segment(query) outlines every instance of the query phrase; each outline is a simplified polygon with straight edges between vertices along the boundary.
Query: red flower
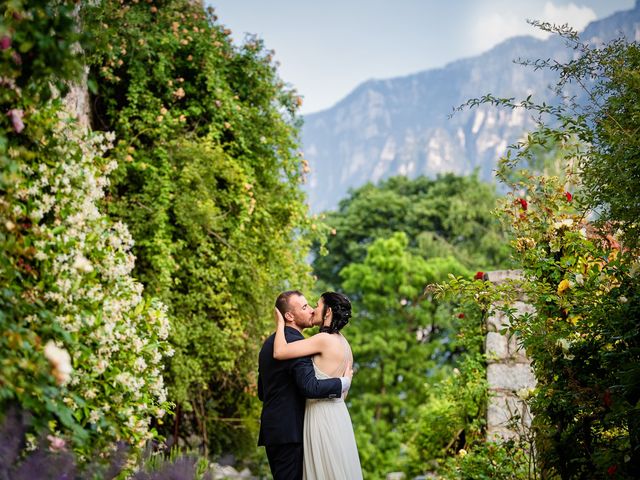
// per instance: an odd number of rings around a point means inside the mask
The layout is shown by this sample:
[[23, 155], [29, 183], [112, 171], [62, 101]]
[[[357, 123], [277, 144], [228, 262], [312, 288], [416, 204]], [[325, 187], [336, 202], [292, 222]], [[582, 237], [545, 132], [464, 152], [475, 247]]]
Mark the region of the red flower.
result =
[[517, 202], [521, 204], [520, 205], [523, 210], [527, 210], [528, 206], [528, 205], [527, 201], [523, 198], [519, 198], [518, 200], [517, 198]]
[[609, 390], [608, 390], [604, 392], [603, 402], [607, 407], [611, 407], [612, 403], [612, 399], [611, 394]]
[[484, 272], [480, 271], [479, 271], [475, 274], [474, 279], [477, 280], [483, 280], [484, 278]]
[[611, 476], [613, 476], [616, 474], [618, 466], [616, 465], [612, 465], [607, 469], [607, 473]]
[[0, 38], [0, 50], [6, 50], [11, 47], [11, 37], [10, 37], [6, 35]]
[[465, 314], [464, 313], [460, 313], [456, 316], [461, 319], [465, 317]]
[[573, 197], [571, 193], [569, 192], [565, 192], [565, 195], [568, 202], [571, 202]]

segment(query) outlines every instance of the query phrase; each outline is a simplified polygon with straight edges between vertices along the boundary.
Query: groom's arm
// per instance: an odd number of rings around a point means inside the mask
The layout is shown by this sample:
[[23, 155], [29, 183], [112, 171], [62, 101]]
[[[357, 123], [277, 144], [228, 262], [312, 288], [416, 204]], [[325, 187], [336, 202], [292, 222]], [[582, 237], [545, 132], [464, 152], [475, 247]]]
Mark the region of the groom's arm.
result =
[[260, 401], [264, 401], [264, 397], [262, 380], [260, 372], [258, 374], [258, 397]]
[[307, 398], [336, 398], [341, 396], [343, 388], [343, 381], [339, 378], [335, 378], [320, 380], [316, 378], [312, 362], [310, 357], [304, 357], [295, 360], [291, 368], [291, 372], [298, 388], [302, 395]]

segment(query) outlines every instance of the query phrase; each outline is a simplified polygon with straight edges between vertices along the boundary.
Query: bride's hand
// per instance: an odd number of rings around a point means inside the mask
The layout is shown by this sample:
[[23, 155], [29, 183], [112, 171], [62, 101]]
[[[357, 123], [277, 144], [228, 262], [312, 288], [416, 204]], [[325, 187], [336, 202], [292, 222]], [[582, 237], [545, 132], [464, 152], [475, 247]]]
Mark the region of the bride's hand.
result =
[[284, 324], [285, 322], [283, 317], [281, 313], [278, 308], [274, 308], [274, 319], [276, 327], [277, 328], [280, 323]]

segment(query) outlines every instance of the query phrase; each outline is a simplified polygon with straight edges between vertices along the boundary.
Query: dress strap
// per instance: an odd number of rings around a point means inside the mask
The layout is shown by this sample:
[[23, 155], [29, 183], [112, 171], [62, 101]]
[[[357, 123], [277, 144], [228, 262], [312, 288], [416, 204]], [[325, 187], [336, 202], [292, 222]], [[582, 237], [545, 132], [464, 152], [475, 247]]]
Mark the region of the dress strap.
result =
[[349, 361], [352, 361], [352, 353], [349, 345], [346, 339], [342, 334], [338, 334], [340, 337], [343, 344], [344, 355], [341, 363], [334, 372], [333, 377], [339, 376], [343, 376], [346, 372], [347, 364], [348, 366]]

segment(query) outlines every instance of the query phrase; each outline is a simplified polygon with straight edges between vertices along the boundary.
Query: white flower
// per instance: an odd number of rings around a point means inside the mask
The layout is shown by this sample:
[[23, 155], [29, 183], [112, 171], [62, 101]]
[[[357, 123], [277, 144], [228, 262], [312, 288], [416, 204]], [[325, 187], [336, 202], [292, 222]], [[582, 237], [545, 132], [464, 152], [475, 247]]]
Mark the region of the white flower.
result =
[[70, 354], [64, 349], [60, 348], [51, 340], [49, 340], [44, 347], [44, 355], [49, 361], [53, 368], [52, 373], [59, 385], [65, 385], [70, 379], [72, 370]]
[[143, 357], [139, 357], [135, 360], [134, 365], [134, 367], [137, 371], [142, 372], [147, 368], [147, 366], [146, 362]]
[[516, 393], [516, 394], [521, 400], [525, 401], [529, 398], [530, 398], [533, 393], [536, 390], [533, 388], [525, 387], [521, 389], [519, 389]]
[[94, 424], [98, 422], [100, 419], [102, 415], [101, 414], [98, 410], [92, 410], [89, 417], [89, 422]]
[[73, 264], [73, 268], [81, 272], [88, 273], [93, 271], [93, 267], [91, 263], [87, 258], [80, 254], [78, 254], [75, 259]]
[[574, 223], [573, 219], [569, 218], [567, 218], [560, 221], [556, 221], [553, 226], [557, 230], [558, 230], [564, 227], [571, 227]]
[[627, 303], [628, 301], [627, 297], [623, 296], [620, 296], [618, 299], [619, 302], [623, 304]]
[[97, 363], [95, 367], [95, 370], [97, 374], [102, 374], [107, 369], [108, 365], [107, 361], [104, 359], [100, 359]]
[[576, 274], [575, 277], [575, 283], [578, 285], [583, 285], [584, 283], [584, 276], [581, 274]]
[[571, 344], [568, 340], [563, 338], [564, 339], [559, 339], [556, 343], [556, 345], [562, 348], [563, 352], [567, 352], [569, 349], [571, 345]]

